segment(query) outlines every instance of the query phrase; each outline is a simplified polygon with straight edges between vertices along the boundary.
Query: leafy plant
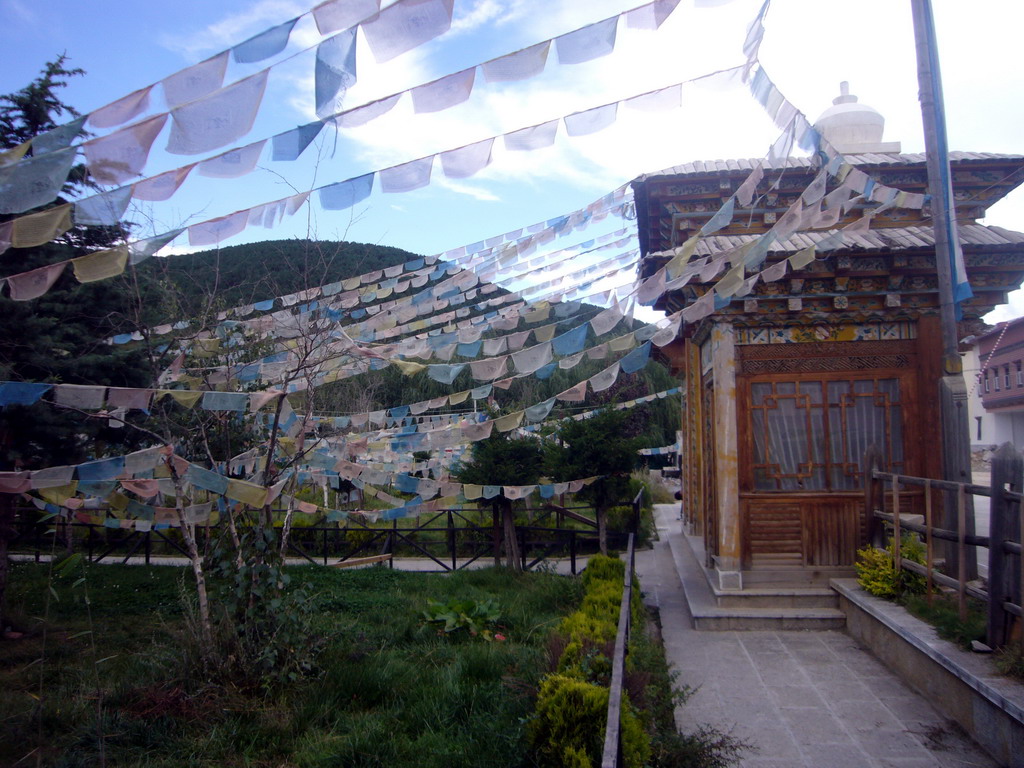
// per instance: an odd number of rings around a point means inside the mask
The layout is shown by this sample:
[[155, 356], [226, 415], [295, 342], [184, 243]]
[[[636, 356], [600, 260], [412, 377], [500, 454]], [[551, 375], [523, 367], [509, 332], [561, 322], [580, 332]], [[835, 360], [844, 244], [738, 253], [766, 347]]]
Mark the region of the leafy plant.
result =
[[[882, 550], [870, 546], [857, 551], [857, 561], [855, 565], [858, 576], [858, 582], [865, 591], [872, 595], [889, 599], [894, 599], [903, 595], [920, 594], [924, 592], [926, 585], [925, 577], [904, 569], [896, 570], [894, 558], [895, 545], [891, 543], [886, 549]], [[918, 538], [905, 533], [901, 540], [901, 558], [921, 564], [925, 564], [925, 548]]]
[[448, 635], [465, 630], [472, 637], [478, 636], [487, 641], [506, 639], [503, 635], [494, 631], [501, 616], [498, 604], [494, 599], [475, 600], [454, 598], [444, 602], [428, 599], [428, 608], [422, 612], [424, 620], [431, 625], [439, 626], [439, 632]]

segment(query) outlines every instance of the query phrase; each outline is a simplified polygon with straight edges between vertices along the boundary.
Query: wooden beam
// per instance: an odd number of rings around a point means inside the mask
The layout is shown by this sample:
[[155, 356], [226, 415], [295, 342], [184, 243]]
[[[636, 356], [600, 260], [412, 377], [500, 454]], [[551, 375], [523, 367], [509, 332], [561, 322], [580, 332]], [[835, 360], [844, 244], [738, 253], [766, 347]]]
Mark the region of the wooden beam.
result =
[[330, 567], [339, 568], [346, 568], [378, 563], [391, 560], [393, 556], [390, 552], [386, 554], [349, 559], [330, 564]]

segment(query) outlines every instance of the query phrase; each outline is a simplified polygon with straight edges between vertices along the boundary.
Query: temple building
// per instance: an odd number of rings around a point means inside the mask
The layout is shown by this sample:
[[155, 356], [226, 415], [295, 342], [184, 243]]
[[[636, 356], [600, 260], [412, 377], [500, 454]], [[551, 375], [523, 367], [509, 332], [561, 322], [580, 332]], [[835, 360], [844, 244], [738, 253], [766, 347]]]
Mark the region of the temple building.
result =
[[[813, 584], [852, 574], [856, 551], [866, 540], [861, 464], [869, 445], [881, 449], [887, 471], [938, 478], [942, 475], [938, 390], [943, 373], [934, 243], [928, 208], [925, 154], [901, 154], [899, 142], [883, 143], [883, 116], [847, 93], [843, 91], [814, 127], [842, 157], [838, 173], [823, 173], [828, 156], [695, 162], [644, 175], [633, 181], [641, 252], [640, 277], [649, 278], [689, 247], [689, 280], [669, 280], [655, 307], [671, 313], [701, 305], [662, 353], [685, 385], [681, 460], [684, 521], [695, 544], [702, 540], [704, 565], [715, 590], [742, 590], [770, 584]], [[973, 297], [961, 303], [960, 338], [982, 332], [984, 316], [1024, 280], [1024, 234], [978, 223], [988, 208], [1024, 181], [1024, 156], [953, 152], [950, 159], [960, 242]], [[727, 226], [694, 238], [731, 197], [739, 200]], [[894, 202], [904, 203], [915, 195], [918, 205], [888, 205], [867, 190], [877, 185], [906, 192]], [[757, 269], [743, 269], [743, 257], [769, 242]], [[794, 210], [803, 211], [797, 228], [776, 226]], [[739, 263], [730, 289], [709, 297]], [[855, 175], [862, 181], [852, 188], [843, 180]], [[777, 239], [760, 237], [774, 228]]]

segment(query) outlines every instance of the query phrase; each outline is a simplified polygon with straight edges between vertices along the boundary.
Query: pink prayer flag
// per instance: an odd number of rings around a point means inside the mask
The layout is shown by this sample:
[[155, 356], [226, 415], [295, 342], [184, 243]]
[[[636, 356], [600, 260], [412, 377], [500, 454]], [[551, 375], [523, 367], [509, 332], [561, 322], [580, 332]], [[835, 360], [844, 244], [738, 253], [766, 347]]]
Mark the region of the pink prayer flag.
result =
[[24, 273], [13, 275], [7, 278], [8, 287], [11, 299], [17, 301], [28, 301], [43, 295], [50, 289], [63, 272], [68, 262], [60, 262]]
[[168, 115], [161, 114], [135, 124], [103, 137], [85, 142], [83, 146], [91, 175], [100, 184], [121, 185], [141, 173], [147, 161], [153, 143], [165, 124]]
[[109, 128], [125, 123], [141, 114], [149, 108], [149, 99], [153, 86], [147, 86], [90, 113], [88, 120], [90, 126], [97, 128]]
[[556, 399], [566, 402], [581, 402], [586, 398], [587, 381], [584, 381], [556, 395]]
[[107, 403], [109, 407], [136, 409], [148, 411], [153, 393], [153, 390], [140, 388], [109, 388], [107, 395]]
[[157, 494], [159, 490], [159, 485], [157, 480], [153, 479], [124, 479], [120, 481], [123, 488], [145, 499], [151, 498]]
[[185, 180], [195, 165], [192, 164], [160, 174], [156, 176], [137, 182], [133, 185], [133, 198], [149, 201], [163, 201], [169, 199], [177, 190]]

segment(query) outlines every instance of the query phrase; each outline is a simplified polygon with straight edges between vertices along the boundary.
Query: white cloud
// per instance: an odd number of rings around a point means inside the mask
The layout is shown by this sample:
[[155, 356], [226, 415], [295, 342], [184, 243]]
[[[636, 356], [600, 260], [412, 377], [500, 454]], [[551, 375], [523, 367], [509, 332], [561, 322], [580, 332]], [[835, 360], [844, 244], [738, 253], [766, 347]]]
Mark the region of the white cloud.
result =
[[450, 30], [451, 36], [473, 32], [489, 22], [500, 23], [507, 15], [504, 6], [497, 0], [481, 0], [464, 12], [462, 5], [457, 6]]
[[[500, 198], [492, 192], [479, 186], [465, 183], [446, 178], [442, 175], [434, 175], [432, 179], [432, 184], [440, 188], [462, 195], [468, 196], [480, 201], [489, 202], [500, 202]], [[435, 167], [435, 174], [440, 170]]]

